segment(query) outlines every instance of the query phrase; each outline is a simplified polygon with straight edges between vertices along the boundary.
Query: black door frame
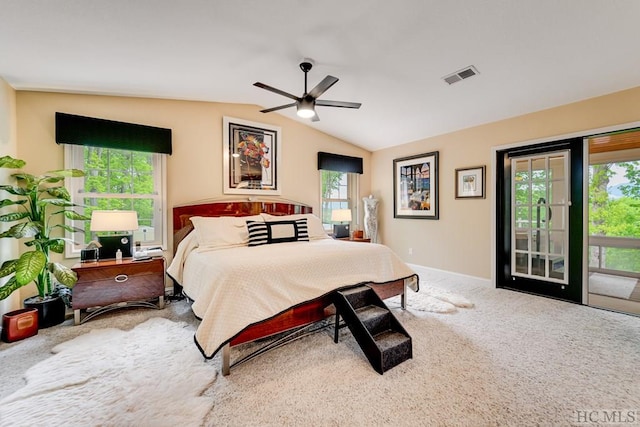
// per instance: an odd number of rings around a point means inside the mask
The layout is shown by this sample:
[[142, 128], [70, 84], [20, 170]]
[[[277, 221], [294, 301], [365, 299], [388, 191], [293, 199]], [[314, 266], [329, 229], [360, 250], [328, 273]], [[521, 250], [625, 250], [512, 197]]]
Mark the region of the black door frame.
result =
[[[496, 287], [521, 291], [583, 304], [583, 222], [584, 150], [583, 137], [577, 137], [568, 139], [511, 148], [496, 151], [496, 225], [496, 254], [495, 259]], [[511, 276], [511, 174], [510, 157], [524, 155], [534, 155], [540, 153], [561, 150], [570, 150], [570, 199], [568, 232], [569, 236], [569, 255], [568, 284], [564, 286], [549, 282], [526, 278]]]

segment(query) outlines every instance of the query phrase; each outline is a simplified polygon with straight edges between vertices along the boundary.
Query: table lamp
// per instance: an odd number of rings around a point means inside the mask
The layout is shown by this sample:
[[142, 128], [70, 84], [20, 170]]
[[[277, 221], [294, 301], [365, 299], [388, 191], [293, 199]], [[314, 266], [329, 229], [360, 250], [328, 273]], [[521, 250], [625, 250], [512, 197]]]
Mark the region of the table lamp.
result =
[[[349, 224], [352, 220], [351, 211], [350, 209], [334, 209], [332, 211], [331, 218], [332, 222], [338, 222], [341, 224], [334, 224], [333, 229], [335, 238], [342, 238], [349, 237]], [[344, 224], [345, 221], [348, 224]]]
[[116, 253], [119, 248], [123, 257], [132, 257], [133, 234], [131, 232], [138, 229], [138, 220], [136, 211], [124, 210], [93, 210], [91, 218], [90, 231], [95, 232], [111, 232], [111, 234], [97, 236], [101, 246], [99, 251], [101, 259], [116, 258]]

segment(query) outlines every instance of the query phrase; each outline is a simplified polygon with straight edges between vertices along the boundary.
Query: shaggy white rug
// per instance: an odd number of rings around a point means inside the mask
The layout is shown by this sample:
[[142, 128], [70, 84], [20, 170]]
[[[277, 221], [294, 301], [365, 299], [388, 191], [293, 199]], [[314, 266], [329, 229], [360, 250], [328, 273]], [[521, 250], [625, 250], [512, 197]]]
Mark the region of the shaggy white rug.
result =
[[[420, 311], [440, 313], [449, 313], [457, 311], [457, 308], [469, 308], [473, 307], [473, 303], [463, 296], [449, 291], [423, 282], [420, 285], [420, 291], [416, 293], [412, 292], [408, 292], [407, 297], [407, 308], [414, 309]], [[401, 303], [398, 296], [387, 301], [387, 303]]]
[[[52, 351], [55, 355], [31, 367], [25, 374], [27, 385], [0, 402], [0, 426], [64, 425], [71, 426], [99, 425], [104, 426], [160, 426], [199, 425], [213, 406], [213, 398], [202, 395], [216, 379], [217, 371], [213, 363], [206, 363], [193, 342], [193, 327], [184, 323], [177, 323], [161, 318], [152, 318], [128, 331], [116, 329], [98, 329], [56, 346]], [[176, 395], [181, 397], [179, 405], [175, 403]]]

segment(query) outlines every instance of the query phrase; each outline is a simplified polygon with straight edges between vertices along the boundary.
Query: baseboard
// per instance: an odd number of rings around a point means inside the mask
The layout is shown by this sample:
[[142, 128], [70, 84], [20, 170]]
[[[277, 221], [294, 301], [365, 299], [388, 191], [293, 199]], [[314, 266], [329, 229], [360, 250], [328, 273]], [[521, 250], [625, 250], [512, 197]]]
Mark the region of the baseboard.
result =
[[638, 302], [595, 294], [590, 293], [588, 300], [589, 301], [584, 303], [592, 307], [616, 312], [620, 312], [636, 316], [640, 316], [640, 313], [637, 312], [637, 308]]
[[420, 277], [422, 281], [423, 279], [431, 274], [437, 274], [441, 275], [467, 279], [484, 286], [493, 287], [491, 280], [475, 276], [468, 275], [456, 272], [444, 270], [413, 264], [407, 263]]

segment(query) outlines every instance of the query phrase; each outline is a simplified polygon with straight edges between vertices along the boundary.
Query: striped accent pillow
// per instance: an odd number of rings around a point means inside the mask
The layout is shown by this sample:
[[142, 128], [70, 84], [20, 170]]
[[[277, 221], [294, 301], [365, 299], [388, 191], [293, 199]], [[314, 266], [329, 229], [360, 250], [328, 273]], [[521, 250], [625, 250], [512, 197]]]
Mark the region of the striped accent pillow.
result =
[[249, 237], [249, 241], [248, 246], [259, 246], [259, 245], [299, 241], [309, 241], [307, 218], [295, 220], [266, 222], [247, 221], [247, 226]]

